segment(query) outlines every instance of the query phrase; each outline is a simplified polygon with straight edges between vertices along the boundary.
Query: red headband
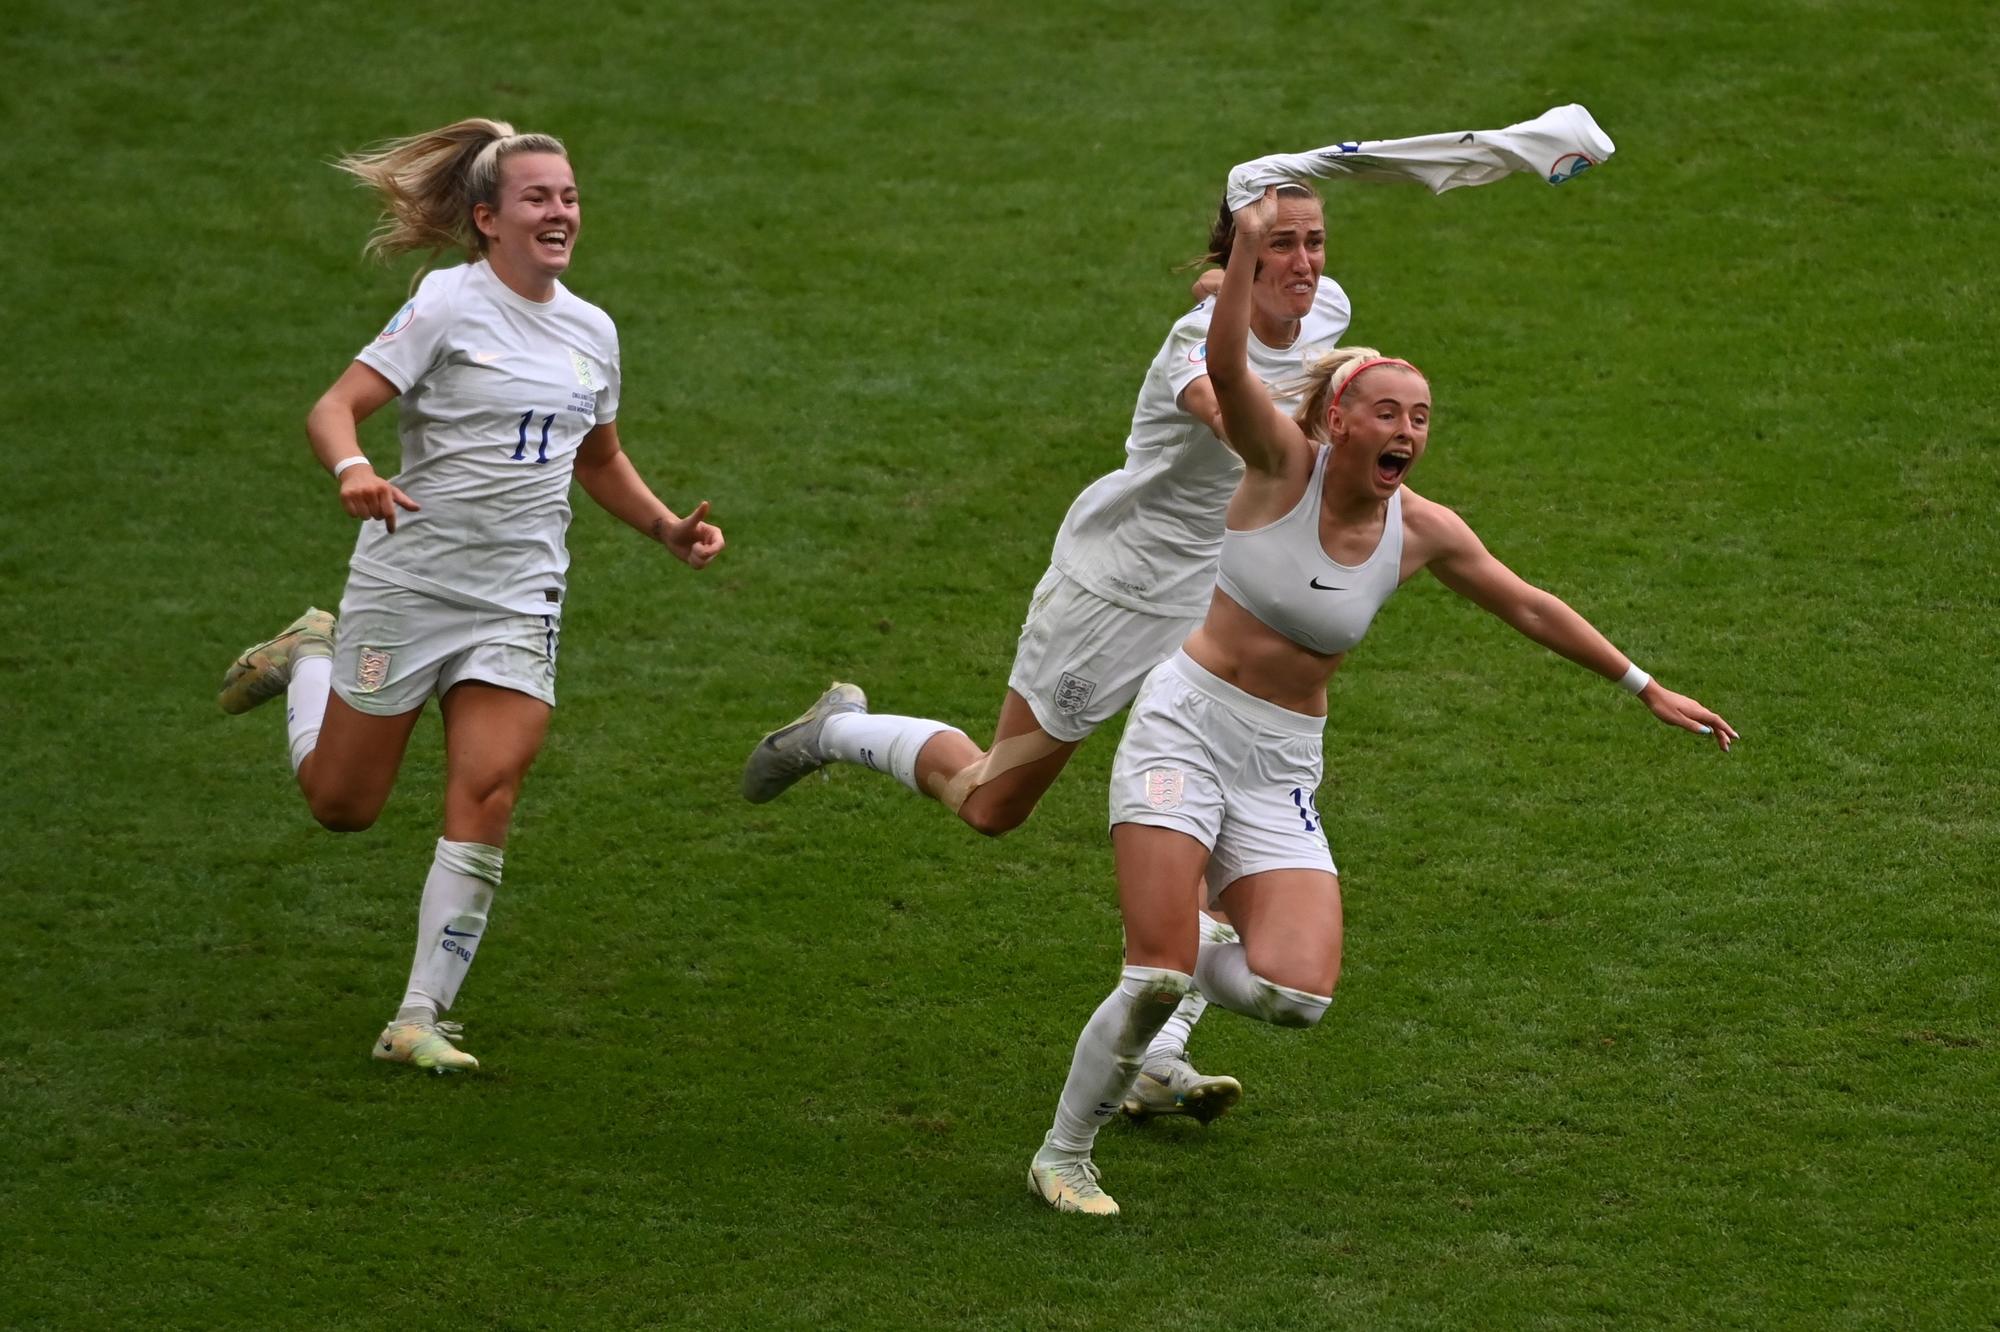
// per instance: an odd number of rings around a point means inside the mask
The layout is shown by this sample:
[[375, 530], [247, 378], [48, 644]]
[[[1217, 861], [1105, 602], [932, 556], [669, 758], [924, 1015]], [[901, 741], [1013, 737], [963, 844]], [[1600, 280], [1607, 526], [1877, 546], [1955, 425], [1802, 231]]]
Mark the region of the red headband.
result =
[[1378, 357], [1363, 361], [1350, 373], [1334, 396], [1331, 405], [1337, 406], [1349, 386], [1366, 370], [1383, 365], [1398, 365], [1410, 369], [1415, 373], [1422, 374], [1413, 364], [1399, 358], [1387, 357]]

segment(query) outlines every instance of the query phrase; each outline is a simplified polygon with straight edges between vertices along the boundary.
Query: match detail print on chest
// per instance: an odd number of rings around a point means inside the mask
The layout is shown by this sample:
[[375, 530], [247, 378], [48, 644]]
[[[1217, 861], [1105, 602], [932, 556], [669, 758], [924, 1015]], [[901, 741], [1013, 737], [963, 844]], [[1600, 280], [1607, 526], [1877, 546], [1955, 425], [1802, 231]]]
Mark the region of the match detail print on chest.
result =
[[496, 426], [494, 444], [506, 450], [506, 461], [541, 465], [574, 449], [595, 423], [598, 390], [604, 382], [603, 371], [591, 358], [567, 344], [553, 343], [531, 349], [467, 347], [455, 360], [454, 372], [468, 396], [477, 399], [503, 423]]

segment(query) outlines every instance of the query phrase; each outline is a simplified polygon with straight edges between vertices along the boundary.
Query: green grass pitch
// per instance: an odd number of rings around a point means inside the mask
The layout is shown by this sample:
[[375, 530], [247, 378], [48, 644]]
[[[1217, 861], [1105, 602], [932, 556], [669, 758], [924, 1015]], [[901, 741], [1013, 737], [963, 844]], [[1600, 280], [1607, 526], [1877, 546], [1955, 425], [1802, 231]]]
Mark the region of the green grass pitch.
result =
[[[0, 1327], [1963, 1328], [2000, 1326], [2000, 835], [1994, 809], [2000, 685], [2000, 265], [2000, 28], [1971, 0], [1761, 0], [1442, 7], [1073, 3], [424, 6], [21, 2], [0, 32], [0, 162], [10, 202], [0, 499]], [[1134, 390], [1173, 317], [1227, 167], [1261, 151], [1513, 121], [1575, 99], [1618, 140], [1611, 164], [1557, 190], [1525, 178], [1436, 198], [1414, 188], [1332, 188], [1330, 268], [1355, 298], [1354, 338], [1416, 359], [1434, 378], [1437, 424], [1413, 485], [1461, 510], [1504, 560], [1572, 601], [1662, 680], [1719, 708], [1745, 735], [1726, 760], [1422, 579], [1390, 604], [1335, 684], [1323, 804], [1347, 891], [1347, 968], [1329, 1020], [1303, 1036], [1212, 1013], [1194, 1037], [1197, 1062], [1244, 1079], [1246, 1103], [1217, 1125], [1107, 1129], [1097, 1155], [1127, 1214], [1109, 1226], [1048, 1214], [1022, 1187], [1079, 1028], [1119, 963], [1103, 790], [1116, 728], [1089, 745], [1026, 829], [985, 843], [884, 779], [846, 769], [758, 809], [734, 794], [746, 747], [836, 677], [863, 681], [877, 706], [991, 730], [1021, 613], [1068, 500], [1119, 459]], [[587, 205], [572, 285], [620, 321], [626, 445], [670, 503], [712, 499], [731, 549], [696, 577], [580, 501], [558, 716], [518, 812], [491, 938], [458, 1006], [488, 1073], [444, 1081], [370, 1063], [365, 1048], [399, 992], [440, 805], [440, 736], [427, 720], [385, 818], [363, 836], [320, 832], [291, 788], [276, 716], [221, 717], [211, 698], [230, 653], [339, 591], [353, 531], [302, 442], [305, 408], [400, 302], [409, 271], [360, 264], [371, 206], [324, 163], [341, 149], [482, 113], [567, 137]]]

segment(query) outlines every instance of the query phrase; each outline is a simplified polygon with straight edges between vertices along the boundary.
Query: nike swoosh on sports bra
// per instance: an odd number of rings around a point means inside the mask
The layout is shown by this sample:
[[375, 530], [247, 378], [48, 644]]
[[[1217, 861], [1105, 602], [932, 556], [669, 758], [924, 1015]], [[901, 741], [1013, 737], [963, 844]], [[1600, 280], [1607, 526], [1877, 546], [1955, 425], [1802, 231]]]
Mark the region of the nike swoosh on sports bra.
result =
[[1319, 514], [1330, 447], [1321, 444], [1305, 494], [1287, 514], [1262, 527], [1246, 531], [1224, 530], [1217, 587], [1263, 624], [1310, 651], [1328, 656], [1348, 651], [1360, 641], [1377, 611], [1398, 586], [1403, 538], [1400, 487], [1389, 498], [1382, 535], [1373, 553], [1359, 566], [1342, 565], [1326, 554], [1319, 541]]

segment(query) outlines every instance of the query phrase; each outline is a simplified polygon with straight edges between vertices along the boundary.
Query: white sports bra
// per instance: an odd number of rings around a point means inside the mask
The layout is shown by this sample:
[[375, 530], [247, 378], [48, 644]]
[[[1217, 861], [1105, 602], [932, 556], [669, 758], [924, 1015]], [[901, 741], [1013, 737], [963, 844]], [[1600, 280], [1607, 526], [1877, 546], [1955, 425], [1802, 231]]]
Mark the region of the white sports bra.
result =
[[1389, 498], [1382, 535], [1374, 552], [1359, 566], [1342, 565], [1327, 555], [1319, 540], [1319, 513], [1330, 446], [1320, 445], [1305, 493], [1291, 511], [1265, 526], [1248, 531], [1224, 530], [1217, 587], [1262, 623], [1308, 650], [1327, 656], [1347, 652], [1361, 640], [1376, 612], [1398, 586], [1403, 539], [1400, 486]]

